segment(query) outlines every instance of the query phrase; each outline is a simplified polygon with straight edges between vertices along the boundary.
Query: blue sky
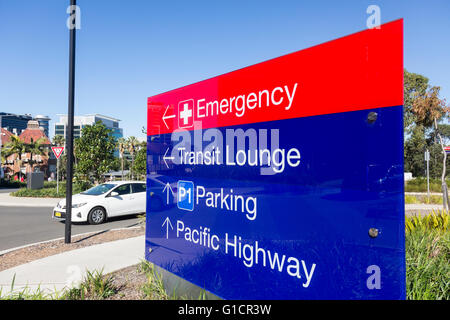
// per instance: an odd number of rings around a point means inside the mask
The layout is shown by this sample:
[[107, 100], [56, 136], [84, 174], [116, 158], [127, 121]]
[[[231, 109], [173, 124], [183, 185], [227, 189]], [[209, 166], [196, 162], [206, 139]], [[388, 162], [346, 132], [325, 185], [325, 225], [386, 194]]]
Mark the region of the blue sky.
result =
[[[388, 1], [239, 1], [229, 0], [225, 1], [77, 0], [81, 10], [81, 30], [77, 31], [76, 92], [75, 111], [77, 115], [100, 113], [121, 119], [125, 136], [143, 136], [141, 129], [146, 123], [146, 97], [318, 44], [365, 29], [367, 16], [366, 9], [371, 3], [380, 6], [382, 23], [401, 18], [405, 18], [405, 67], [412, 72], [420, 73], [430, 78], [431, 84], [442, 86], [441, 95], [450, 103], [450, 0], [411, 1], [392, 0]], [[53, 125], [58, 113], [67, 113], [69, 31], [66, 26], [68, 0], [0, 0], [0, 111], [19, 113], [46, 114], [52, 118], [50, 136], [53, 136]]]

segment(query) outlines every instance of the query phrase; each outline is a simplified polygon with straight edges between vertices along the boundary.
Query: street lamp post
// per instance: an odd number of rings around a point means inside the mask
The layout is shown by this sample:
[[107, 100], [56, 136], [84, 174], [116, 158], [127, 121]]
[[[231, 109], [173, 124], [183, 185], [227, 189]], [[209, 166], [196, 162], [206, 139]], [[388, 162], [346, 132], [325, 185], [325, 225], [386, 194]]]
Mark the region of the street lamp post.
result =
[[[71, 25], [69, 28], [70, 32], [69, 49], [69, 70], [68, 115], [68, 124], [67, 129], [68, 133], [67, 138], [67, 172], [66, 195], [66, 207], [65, 230], [65, 244], [71, 243], [71, 230], [72, 196], [73, 168], [73, 137], [74, 115], [74, 104], [75, 82], [75, 55], [76, 33], [76, 25]], [[75, 21], [77, 20], [76, 0], [70, 0], [70, 8], [74, 9]]]

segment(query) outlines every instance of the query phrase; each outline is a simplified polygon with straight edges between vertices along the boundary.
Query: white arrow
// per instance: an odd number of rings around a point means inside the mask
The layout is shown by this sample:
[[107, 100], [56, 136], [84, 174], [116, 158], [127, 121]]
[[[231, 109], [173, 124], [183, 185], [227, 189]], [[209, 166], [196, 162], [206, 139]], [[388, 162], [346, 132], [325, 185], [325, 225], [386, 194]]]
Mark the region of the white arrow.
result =
[[168, 164], [167, 164], [166, 160], [174, 160], [174, 157], [173, 156], [169, 157], [167, 157], [167, 153], [170, 148], [171, 147], [168, 147], [163, 157], [163, 159], [165, 163], [167, 168], [169, 168]]
[[165, 224], [166, 226], [166, 239], [168, 239], [169, 229], [169, 225], [172, 230], [173, 228], [173, 227], [170, 221], [169, 217], [167, 217], [164, 221], [162, 225], [163, 228]]
[[173, 189], [171, 187], [169, 183], [168, 182], [163, 190], [164, 193], [167, 189], [167, 204], [169, 204], [169, 190], [172, 194], [173, 196], [174, 194]]
[[163, 115], [162, 119], [167, 129], [169, 129], [169, 127], [166, 122], [165, 120], [167, 119], [174, 118], [175, 118], [175, 115], [166, 116], [167, 110], [168, 110], [170, 106], [169, 104], [166, 108], [166, 109]]

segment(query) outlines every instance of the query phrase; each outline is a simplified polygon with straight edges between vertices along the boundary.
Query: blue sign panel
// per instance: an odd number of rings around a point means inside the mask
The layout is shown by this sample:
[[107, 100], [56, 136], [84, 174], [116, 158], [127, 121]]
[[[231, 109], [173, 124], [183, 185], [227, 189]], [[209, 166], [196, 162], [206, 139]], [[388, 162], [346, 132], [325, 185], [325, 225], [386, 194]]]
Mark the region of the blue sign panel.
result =
[[[153, 186], [147, 191], [146, 259], [167, 270], [223, 298], [230, 299], [405, 299], [405, 293], [402, 95], [402, 20], [381, 26], [381, 30], [369, 30], [302, 51], [149, 98], [148, 107], [147, 183]], [[318, 64], [315, 59], [328, 54], [342, 57], [338, 66], [335, 61]], [[358, 59], [366, 50], [377, 52], [373, 59]], [[313, 75], [326, 71], [332, 79], [323, 81]], [[379, 91], [369, 96], [371, 87]], [[338, 74], [344, 65], [347, 73]], [[382, 68], [371, 74], [374, 66]], [[327, 96], [329, 90], [336, 93], [331, 97]], [[328, 81], [338, 87], [330, 89]]]

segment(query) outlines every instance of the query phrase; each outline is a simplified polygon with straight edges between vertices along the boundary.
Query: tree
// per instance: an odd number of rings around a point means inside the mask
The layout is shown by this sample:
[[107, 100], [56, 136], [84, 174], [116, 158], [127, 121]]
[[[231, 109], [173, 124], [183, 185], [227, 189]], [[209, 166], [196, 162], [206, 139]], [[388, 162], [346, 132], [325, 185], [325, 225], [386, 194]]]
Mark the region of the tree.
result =
[[127, 148], [127, 143], [126, 139], [125, 139], [121, 137], [121, 138], [118, 139], [117, 144], [118, 149], [121, 161], [121, 173], [122, 179], [123, 181], [124, 171], [124, 155], [125, 151]]
[[410, 73], [405, 68], [404, 73], [404, 123], [405, 133], [410, 133], [416, 122], [416, 117], [413, 111], [413, 105], [416, 98], [425, 94], [429, 86], [429, 79], [422, 75], [414, 73]]
[[18, 166], [19, 168], [19, 182], [21, 179], [21, 170], [20, 170], [22, 163], [22, 154], [26, 152], [26, 145], [18, 136], [14, 135], [13, 134], [10, 138], [10, 142], [7, 143], [2, 149], [2, 153], [5, 158], [6, 158], [14, 154], [17, 154], [17, 156], [14, 160]]
[[30, 143], [25, 143], [25, 151], [26, 153], [30, 153], [30, 158], [28, 162], [29, 168], [29, 172], [33, 172], [33, 165], [35, 162], [33, 158], [33, 155], [43, 155], [46, 153], [44, 143], [46, 139], [45, 138], [41, 138], [35, 141], [31, 137]]
[[87, 125], [82, 130], [81, 137], [75, 140], [75, 144], [77, 160], [75, 167], [75, 173], [77, 177], [91, 180], [95, 182], [99, 182], [103, 180], [103, 174], [108, 172], [114, 159], [114, 154], [116, 143], [115, 139], [112, 135], [111, 130], [106, 128], [104, 124], [99, 121], [92, 125]]
[[448, 196], [447, 185], [445, 180], [446, 174], [446, 164], [447, 158], [445, 150], [444, 140], [438, 129], [438, 121], [448, 119], [449, 106], [446, 105], [446, 100], [439, 97], [440, 87], [434, 86], [423, 92], [418, 92], [414, 93], [415, 98], [413, 102], [412, 110], [416, 117], [417, 125], [421, 125], [425, 127], [434, 127], [435, 134], [441, 147], [443, 158], [443, 166], [441, 178], [442, 186], [444, 210], [449, 208], [450, 204]]
[[404, 149], [404, 164], [406, 172], [411, 172], [415, 176], [424, 176], [425, 172], [424, 159], [424, 152], [428, 147], [427, 142], [425, 138], [425, 128], [420, 125], [415, 125], [407, 140], [405, 140]]
[[55, 135], [53, 139], [53, 144], [56, 146], [64, 146], [65, 142], [65, 140], [64, 136], [60, 135]]
[[134, 136], [130, 136], [127, 140], [127, 148], [132, 158], [131, 163], [130, 171], [131, 177], [132, 180], [133, 178], [133, 171], [134, 159], [137, 147], [138, 147], [139, 143], [139, 141]]
[[145, 178], [146, 173], [147, 155], [147, 151], [146, 144], [142, 144], [136, 154], [136, 156], [133, 167], [132, 168], [138, 179], [142, 177], [143, 175]]
[[[430, 92], [432, 88], [429, 84], [429, 79], [425, 76], [404, 70], [404, 148], [405, 170], [411, 172], [415, 176], [423, 176], [427, 173], [424, 158], [424, 152], [429, 149], [430, 155], [430, 176], [437, 178], [441, 176], [443, 168], [444, 159], [437, 132], [440, 132], [445, 144], [450, 140], [450, 126], [441, 122], [446, 118], [437, 119], [438, 125], [438, 131], [434, 127], [434, 121], [427, 120], [419, 118], [424, 116], [417, 114], [417, 110], [413, 110], [417, 99], [425, 97]], [[450, 162], [448, 158], [445, 163]]]

